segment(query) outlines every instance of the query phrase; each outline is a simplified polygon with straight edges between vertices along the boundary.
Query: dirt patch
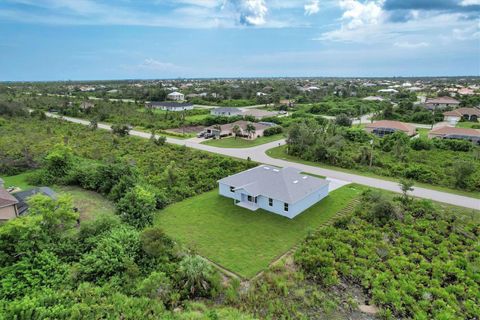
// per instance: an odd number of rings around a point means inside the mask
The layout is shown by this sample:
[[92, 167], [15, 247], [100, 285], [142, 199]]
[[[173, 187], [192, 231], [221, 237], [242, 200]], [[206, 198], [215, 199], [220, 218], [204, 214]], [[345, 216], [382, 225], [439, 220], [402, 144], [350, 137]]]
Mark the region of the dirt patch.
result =
[[187, 127], [179, 128], [175, 128], [164, 130], [168, 132], [179, 133], [198, 133], [204, 130], [205, 128], [205, 126], [185, 126]]
[[379, 310], [376, 306], [372, 305], [359, 305], [359, 310], [364, 313], [372, 315], [378, 314]]

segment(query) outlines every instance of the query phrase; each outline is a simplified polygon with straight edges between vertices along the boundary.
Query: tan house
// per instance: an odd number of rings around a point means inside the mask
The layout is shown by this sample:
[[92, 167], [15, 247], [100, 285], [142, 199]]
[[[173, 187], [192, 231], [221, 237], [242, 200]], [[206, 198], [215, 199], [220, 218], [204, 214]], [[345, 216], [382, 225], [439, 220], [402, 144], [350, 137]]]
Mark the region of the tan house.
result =
[[476, 108], [460, 108], [455, 110], [449, 111], [443, 113], [444, 117], [444, 121], [445, 121], [454, 126], [463, 118], [464, 120], [469, 121], [477, 122], [480, 117], [480, 110]]
[[18, 200], [3, 188], [3, 180], [0, 179], [0, 221], [4, 221], [12, 219], [18, 216], [18, 210], [17, 208]]
[[92, 102], [88, 101], [84, 101], [80, 103], [80, 109], [81, 109], [85, 111], [90, 109], [94, 107], [96, 105]]
[[460, 103], [459, 101], [451, 97], [447, 96], [441, 96], [443, 97], [431, 98], [426, 99], [425, 103], [425, 107], [430, 110], [442, 109], [451, 107], [454, 108], [458, 107]]
[[398, 121], [386, 120], [380, 120], [366, 125], [365, 130], [370, 133], [372, 133], [378, 136], [382, 137], [388, 134], [395, 133], [393, 132], [399, 131], [403, 132], [409, 136], [413, 136], [416, 135], [416, 127], [410, 124]]
[[444, 126], [430, 131], [428, 135], [430, 139], [436, 138], [447, 139], [461, 139], [469, 141], [476, 143], [480, 145], [480, 129], [459, 128]]
[[241, 120], [232, 123], [220, 125], [216, 125], [205, 128], [206, 135], [212, 135], [216, 138], [219, 138], [234, 135], [233, 128], [238, 125], [241, 133], [238, 135], [244, 137], [248, 137], [247, 126], [248, 124], [252, 124], [255, 128], [255, 132], [251, 138], [254, 139], [263, 135], [264, 130], [270, 127], [269, 125]]

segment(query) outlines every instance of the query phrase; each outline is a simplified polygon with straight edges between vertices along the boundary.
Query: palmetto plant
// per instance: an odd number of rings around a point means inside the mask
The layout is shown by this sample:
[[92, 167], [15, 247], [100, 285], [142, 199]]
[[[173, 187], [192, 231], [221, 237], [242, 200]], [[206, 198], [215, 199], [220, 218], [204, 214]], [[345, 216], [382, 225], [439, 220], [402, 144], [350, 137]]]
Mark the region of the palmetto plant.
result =
[[188, 292], [190, 296], [201, 296], [207, 294], [212, 287], [212, 279], [214, 278], [215, 272], [210, 264], [203, 258], [199, 256], [186, 256], [180, 263], [179, 269], [180, 285]]

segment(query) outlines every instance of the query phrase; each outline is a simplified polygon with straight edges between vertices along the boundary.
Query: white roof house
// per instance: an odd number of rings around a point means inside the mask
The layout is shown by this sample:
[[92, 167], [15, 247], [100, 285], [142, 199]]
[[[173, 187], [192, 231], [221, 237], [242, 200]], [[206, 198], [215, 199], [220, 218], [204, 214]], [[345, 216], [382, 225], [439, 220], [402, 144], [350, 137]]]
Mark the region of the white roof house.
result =
[[327, 196], [329, 191], [329, 181], [308, 175], [302, 174], [301, 170], [290, 167], [282, 168], [265, 165], [261, 165], [256, 167], [225, 178], [218, 181], [220, 195], [234, 199], [234, 203], [239, 206], [255, 211], [260, 208], [270, 212], [290, 218], [290, 219], [295, 217]]
[[179, 92], [175, 91], [171, 93], [170, 92], [167, 96], [167, 99], [177, 101], [183, 101], [185, 98], [184, 94], [183, 94]]

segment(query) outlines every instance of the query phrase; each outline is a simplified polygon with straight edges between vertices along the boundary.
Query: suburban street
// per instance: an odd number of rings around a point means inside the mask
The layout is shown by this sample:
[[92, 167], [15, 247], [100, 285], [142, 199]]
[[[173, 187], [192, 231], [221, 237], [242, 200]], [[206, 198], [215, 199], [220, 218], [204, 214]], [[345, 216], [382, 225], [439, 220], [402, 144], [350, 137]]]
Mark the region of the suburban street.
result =
[[[266, 153], [267, 150], [280, 145], [285, 144], [285, 140], [280, 140], [254, 147], [248, 148], [222, 148], [205, 145], [200, 143], [198, 139], [194, 138], [185, 140], [172, 138], [167, 137], [167, 142], [172, 144], [181, 145], [196, 149], [233, 157], [244, 159], [250, 158], [252, 160], [261, 163], [284, 167], [292, 166], [300, 169], [304, 172], [327, 177], [331, 182], [331, 191], [349, 183], [355, 183], [371, 187], [401, 193], [398, 183], [381, 179], [368, 177], [344, 172], [307, 165], [269, 157]], [[417, 197], [472, 209], [480, 210], [480, 199], [473, 198], [419, 187], [414, 187], [414, 189], [410, 194]], [[50, 113], [45, 113], [50, 117], [61, 118], [68, 121], [84, 125], [90, 125], [89, 121], [81, 119], [69, 117], [62, 117], [58, 115]], [[152, 134], [145, 132], [131, 130], [130, 135], [149, 139]], [[107, 130], [111, 130], [109, 125], [99, 123], [98, 128]]]

